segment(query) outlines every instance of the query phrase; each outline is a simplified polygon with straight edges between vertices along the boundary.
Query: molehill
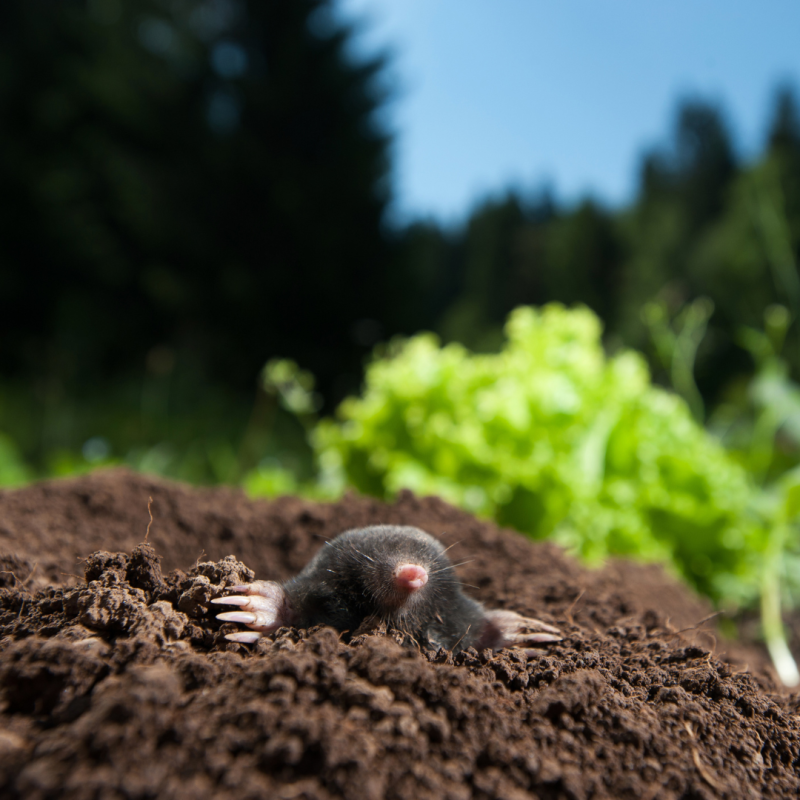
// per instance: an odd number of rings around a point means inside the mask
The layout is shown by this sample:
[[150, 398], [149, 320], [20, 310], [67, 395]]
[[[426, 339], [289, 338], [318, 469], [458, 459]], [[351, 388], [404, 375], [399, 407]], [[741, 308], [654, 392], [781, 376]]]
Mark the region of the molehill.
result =
[[[403, 494], [391, 505], [352, 495], [334, 504], [316, 504], [292, 497], [254, 502], [233, 489], [199, 489], [115, 470], [0, 493], [0, 796], [11, 798], [473, 798], [794, 798], [800, 795], [800, 694], [780, 691], [758, 646], [725, 643], [707, 620], [710, 609], [656, 567], [614, 561], [596, 572], [585, 569], [551, 545], [534, 543], [437, 500]], [[324, 541], [346, 529], [381, 523], [413, 525], [429, 531], [451, 549], [469, 593], [489, 606], [509, 609], [559, 625], [566, 638], [530, 661], [517, 651], [424, 652], [400, 644], [390, 631], [374, 631], [345, 642], [332, 629], [282, 630], [253, 647], [227, 642], [211, 601], [233, 584], [254, 578], [284, 580], [300, 571]], [[145, 544], [150, 496], [154, 521]]]

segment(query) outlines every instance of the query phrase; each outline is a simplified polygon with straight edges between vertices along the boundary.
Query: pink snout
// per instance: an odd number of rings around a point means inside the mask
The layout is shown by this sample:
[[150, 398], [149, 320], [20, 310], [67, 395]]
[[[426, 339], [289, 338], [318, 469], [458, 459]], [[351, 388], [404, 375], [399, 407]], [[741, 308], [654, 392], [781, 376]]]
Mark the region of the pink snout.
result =
[[394, 580], [397, 588], [406, 592], [412, 593], [422, 588], [428, 581], [428, 574], [424, 567], [414, 564], [402, 564], [397, 567], [394, 572]]

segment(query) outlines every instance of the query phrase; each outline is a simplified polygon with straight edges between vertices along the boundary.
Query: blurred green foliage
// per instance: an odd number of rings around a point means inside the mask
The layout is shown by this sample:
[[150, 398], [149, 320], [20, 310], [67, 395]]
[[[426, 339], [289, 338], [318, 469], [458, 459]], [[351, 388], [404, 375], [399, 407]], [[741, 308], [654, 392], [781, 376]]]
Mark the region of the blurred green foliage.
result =
[[33, 471], [23, 462], [16, 444], [7, 434], [0, 433], [0, 487], [12, 487], [22, 485], [30, 481], [34, 475]]

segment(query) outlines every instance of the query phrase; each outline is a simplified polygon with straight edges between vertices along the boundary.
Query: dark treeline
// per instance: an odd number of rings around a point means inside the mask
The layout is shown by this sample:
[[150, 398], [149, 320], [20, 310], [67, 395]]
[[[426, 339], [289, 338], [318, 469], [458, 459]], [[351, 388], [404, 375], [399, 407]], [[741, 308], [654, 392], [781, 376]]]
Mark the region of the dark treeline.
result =
[[[639, 311], [648, 300], [661, 299], [674, 314], [691, 299], [707, 294], [716, 306], [698, 364], [701, 388], [711, 401], [752, 364], [736, 340], [741, 325], [762, 327], [765, 308], [777, 302], [800, 314], [800, 120], [792, 92], [779, 92], [763, 155], [756, 164], [740, 164], [720, 110], [699, 100], [682, 104], [668, 145], [643, 159], [637, 201], [622, 212], [590, 200], [565, 209], [546, 193], [509, 193], [485, 201], [456, 229], [423, 220], [394, 231], [384, 223], [390, 192], [390, 136], [377, 115], [388, 96], [386, 59], [352, 56], [352, 32], [324, 0], [8, 0], [0, 8], [0, 423], [35, 460], [50, 446], [74, 446], [93, 434], [108, 436], [119, 450], [140, 439], [181, 438], [177, 418], [189, 432], [210, 424], [241, 433], [250, 418], [258, 371], [270, 357], [290, 357], [316, 375], [328, 408], [358, 387], [361, 366], [377, 340], [427, 329], [480, 350], [496, 346], [507, 311], [522, 303], [585, 302], [605, 320], [609, 345], [651, 346]], [[104, 402], [128, 407], [110, 422], [95, 410]], [[89, 416], [55, 414], [55, 410], [90, 408]], [[170, 424], [150, 425], [145, 418], [158, 411]]]
[[389, 246], [380, 228], [387, 197], [387, 138], [372, 121], [381, 98], [377, 79], [382, 61], [352, 64], [345, 56], [347, 36], [324, 20], [325, 5], [317, 0], [282, 2], [146, 2], [20, 0], [3, 4], [0, 19], [2, 62], [0, 90], [0, 201], [2, 205], [2, 368], [5, 374], [47, 374], [66, 384], [100, 381], [143, 366], [166, 369], [173, 358], [190, 361], [206, 379], [250, 389], [260, 366], [269, 354], [290, 353], [325, 377], [359, 368], [363, 353], [354, 348], [349, 326], [363, 316], [383, 317]]
[[[705, 295], [714, 302], [714, 311], [698, 364], [701, 387], [712, 402], [739, 373], [753, 370], [752, 360], [737, 342], [743, 326], [764, 328], [764, 312], [772, 303], [785, 305], [794, 319], [800, 311], [797, 255], [800, 251], [800, 118], [793, 93], [787, 87], [778, 92], [764, 152], [756, 164], [744, 165], [738, 162], [722, 113], [714, 106], [697, 100], [685, 101], [679, 108], [670, 142], [642, 158], [636, 203], [622, 211], [612, 211], [588, 198], [573, 208], [559, 208], [547, 194], [530, 199], [513, 192], [478, 205], [461, 228], [449, 231], [431, 222], [412, 224], [401, 236], [398, 276], [417, 281], [409, 296], [424, 294], [427, 304], [408, 316], [413, 326], [434, 328], [448, 339], [458, 340], [478, 349], [494, 347], [500, 335], [500, 325], [510, 309], [522, 303], [581, 302], [592, 308], [604, 321], [610, 346], [623, 344], [649, 351], [652, 342], [640, 310], [650, 300], [660, 301], [671, 316], [692, 300]], [[786, 351], [796, 370], [800, 365], [799, 352]]]

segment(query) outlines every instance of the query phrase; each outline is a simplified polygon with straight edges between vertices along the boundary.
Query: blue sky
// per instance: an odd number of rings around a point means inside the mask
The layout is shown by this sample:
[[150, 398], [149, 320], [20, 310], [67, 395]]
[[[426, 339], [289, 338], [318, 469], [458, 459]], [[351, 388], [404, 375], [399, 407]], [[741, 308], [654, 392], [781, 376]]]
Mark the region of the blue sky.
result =
[[761, 149], [777, 82], [790, 81], [800, 91], [800, 3], [796, 0], [511, 0], [339, 0], [340, 14], [362, 23], [356, 47], [365, 53], [388, 47], [393, 54], [391, 75], [397, 89], [387, 115], [397, 138], [394, 151], [396, 211], [401, 217], [431, 214], [446, 222], [461, 219], [479, 198], [512, 185], [531, 192], [547, 182], [561, 202], [572, 202], [587, 194], [617, 206], [633, 198], [641, 152], [668, 139], [679, 98], [699, 97], [718, 103], [726, 115], [738, 152], [750, 158]]

